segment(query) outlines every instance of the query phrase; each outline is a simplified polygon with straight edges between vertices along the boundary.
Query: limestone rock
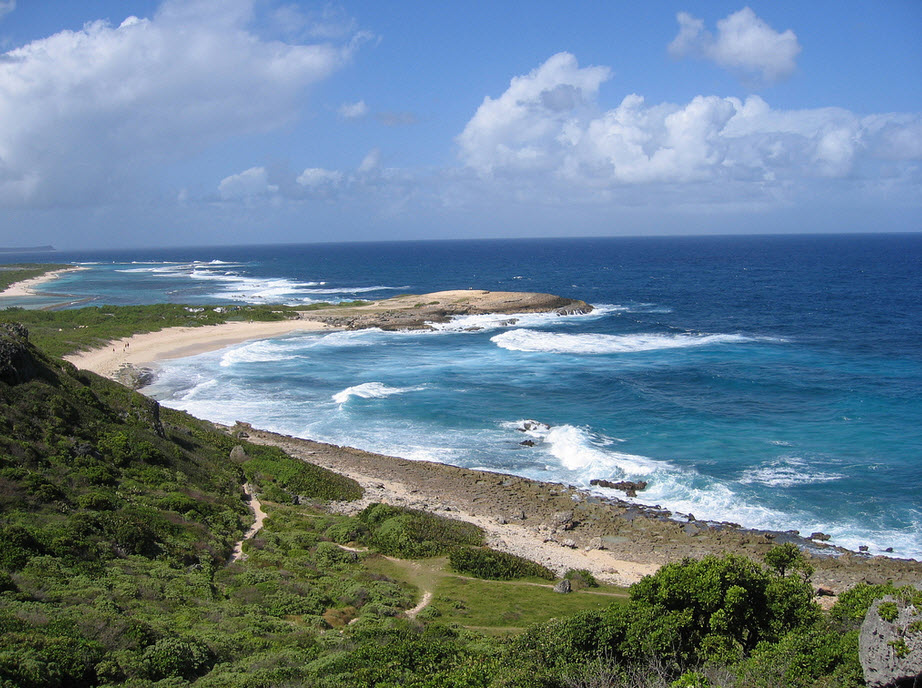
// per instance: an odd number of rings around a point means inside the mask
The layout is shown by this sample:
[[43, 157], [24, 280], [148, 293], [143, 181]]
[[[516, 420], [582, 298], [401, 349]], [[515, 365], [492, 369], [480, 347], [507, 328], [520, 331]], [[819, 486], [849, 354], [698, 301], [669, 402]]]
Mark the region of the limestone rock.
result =
[[922, 631], [916, 630], [922, 619], [922, 611], [904, 601], [892, 596], [873, 602], [862, 624], [859, 640], [859, 657], [867, 685], [873, 688], [912, 686], [917, 679], [922, 679]]
[[637, 492], [646, 489], [648, 483], [645, 481], [621, 481], [615, 482], [603, 479], [594, 479], [590, 481], [590, 485], [623, 491], [628, 497], [636, 497]]
[[28, 347], [28, 330], [19, 323], [10, 323], [0, 326], [0, 380], [8, 384], [13, 385], [28, 381], [37, 375], [37, 367]]
[[229, 458], [235, 462], [241, 462], [245, 461], [248, 457], [244, 449], [241, 445], [237, 445], [232, 448]]
[[554, 592], [565, 594], [571, 592], [571, 582], [567, 579], [561, 579], [553, 588]]

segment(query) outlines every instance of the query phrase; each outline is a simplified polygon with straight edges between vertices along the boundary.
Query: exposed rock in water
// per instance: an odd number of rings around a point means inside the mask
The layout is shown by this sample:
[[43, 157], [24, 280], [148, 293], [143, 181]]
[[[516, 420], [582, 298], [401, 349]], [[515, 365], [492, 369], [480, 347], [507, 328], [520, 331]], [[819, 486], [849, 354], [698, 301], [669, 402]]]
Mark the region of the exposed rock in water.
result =
[[532, 440], [525, 440], [521, 442], [520, 441], [520, 445], [528, 447], [534, 447], [536, 443]]
[[868, 611], [862, 625], [859, 640], [859, 658], [867, 685], [874, 688], [913, 686], [918, 681], [922, 680], [922, 632], [914, 630], [922, 620], [922, 610], [897, 597], [888, 596], [874, 602]]
[[524, 420], [517, 429], [521, 432], [527, 432], [537, 430], [545, 432], [550, 430], [550, 425], [534, 420]]
[[621, 481], [615, 482], [603, 479], [594, 479], [590, 481], [590, 485], [623, 491], [628, 497], [636, 497], [637, 492], [646, 489], [648, 483], [645, 481]]
[[26, 382], [34, 378], [38, 373], [37, 367], [28, 347], [28, 331], [21, 323], [10, 323], [0, 326], [0, 381], [13, 385]]
[[810, 535], [810, 539], [820, 541], [829, 541], [831, 538], [831, 536], [822, 532], [815, 532]]

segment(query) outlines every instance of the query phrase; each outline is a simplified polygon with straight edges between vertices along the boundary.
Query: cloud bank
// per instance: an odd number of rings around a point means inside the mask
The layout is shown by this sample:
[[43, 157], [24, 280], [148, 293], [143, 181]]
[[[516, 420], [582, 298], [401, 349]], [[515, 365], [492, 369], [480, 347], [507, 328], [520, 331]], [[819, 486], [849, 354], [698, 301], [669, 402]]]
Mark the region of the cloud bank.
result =
[[0, 55], [0, 203], [11, 206], [81, 205], [107, 201], [135, 191], [132, 183], [144, 178], [152, 166], [182, 159], [215, 143], [243, 134], [268, 131], [297, 118], [305, 89], [331, 75], [350, 58], [353, 43], [296, 44], [262, 38], [247, 27], [253, 18], [254, 0], [168, 0], [150, 20], [130, 16], [117, 26], [101, 21], [89, 23], [78, 31], [63, 31]]
[[678, 13], [677, 20], [681, 30], [668, 47], [670, 54], [677, 58], [694, 57], [706, 59], [747, 79], [755, 78], [765, 83], [773, 83], [790, 76], [796, 70], [796, 58], [802, 50], [794, 31], [777, 32], [755, 14], [748, 6], [741, 10], [717, 22], [718, 33], [716, 37], [704, 29], [704, 22], [685, 12]]
[[601, 112], [595, 98], [601, 83], [611, 76], [607, 67], [579, 67], [574, 56], [560, 52], [526, 75], [513, 78], [508, 89], [497, 98], [487, 97], [456, 139], [462, 164], [482, 177], [548, 184], [598, 192], [624, 187], [687, 185], [706, 183], [755, 184], [762, 190], [812, 180], [868, 179], [917, 176], [922, 152], [922, 117], [918, 114], [880, 114], [862, 117], [844, 109], [778, 110], [756, 95], [743, 99], [699, 94], [689, 102], [650, 104], [640, 95], [628, 94], [616, 108]]

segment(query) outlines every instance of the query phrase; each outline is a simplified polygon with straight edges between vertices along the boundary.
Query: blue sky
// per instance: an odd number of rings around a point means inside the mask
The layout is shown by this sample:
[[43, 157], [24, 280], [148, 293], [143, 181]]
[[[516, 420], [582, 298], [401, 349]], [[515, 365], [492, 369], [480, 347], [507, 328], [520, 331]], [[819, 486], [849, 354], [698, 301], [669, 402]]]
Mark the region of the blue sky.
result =
[[772, 232], [922, 231], [922, 4], [916, 0], [879, 2], [816, 0], [809, 2], [556, 2], [290, 2], [269, 0], [63, 1], [0, 0], [0, 245], [52, 243], [59, 248], [85, 248], [396, 239]]

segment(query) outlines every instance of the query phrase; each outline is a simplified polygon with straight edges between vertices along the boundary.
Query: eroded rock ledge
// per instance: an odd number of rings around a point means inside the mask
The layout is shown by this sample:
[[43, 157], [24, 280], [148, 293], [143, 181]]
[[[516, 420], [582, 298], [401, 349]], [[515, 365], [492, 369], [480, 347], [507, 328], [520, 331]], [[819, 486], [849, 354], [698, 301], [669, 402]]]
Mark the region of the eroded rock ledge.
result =
[[360, 329], [376, 327], [387, 330], [410, 329], [430, 329], [432, 323], [445, 323], [455, 316], [483, 314], [556, 313], [560, 315], [572, 315], [592, 312], [593, 306], [583, 301], [548, 294], [524, 292], [496, 292], [470, 289], [434, 292], [429, 294], [400, 296], [355, 307], [343, 307], [301, 312], [301, 319], [319, 321], [332, 326], [348, 329]]

